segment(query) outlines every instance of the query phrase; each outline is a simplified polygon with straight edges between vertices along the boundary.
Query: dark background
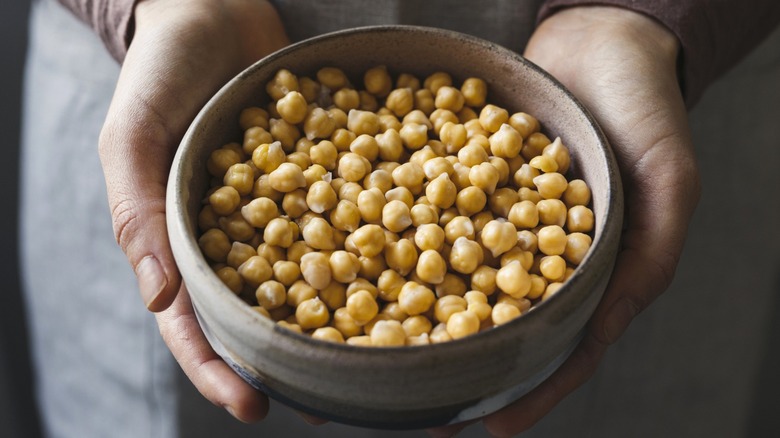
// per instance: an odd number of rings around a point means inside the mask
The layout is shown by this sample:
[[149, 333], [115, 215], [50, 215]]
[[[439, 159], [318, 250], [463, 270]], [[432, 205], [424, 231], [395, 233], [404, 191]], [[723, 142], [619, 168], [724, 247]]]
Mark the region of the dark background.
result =
[[23, 317], [23, 302], [20, 294], [17, 252], [17, 216], [19, 161], [19, 146], [21, 85], [27, 37], [27, 16], [30, 0], [5, 0], [0, 3], [0, 109], [0, 207], [3, 211], [0, 215], [0, 276], [2, 283], [0, 290], [0, 436], [11, 437], [36, 437], [39, 433], [33, 398], [32, 383], [27, 344], [27, 335]]

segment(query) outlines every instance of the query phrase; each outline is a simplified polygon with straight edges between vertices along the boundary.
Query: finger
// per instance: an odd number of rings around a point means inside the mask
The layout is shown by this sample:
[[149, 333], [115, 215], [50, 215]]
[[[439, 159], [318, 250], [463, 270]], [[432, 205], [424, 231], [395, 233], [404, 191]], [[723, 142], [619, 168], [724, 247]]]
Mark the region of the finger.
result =
[[455, 424], [426, 429], [426, 431], [431, 437], [436, 438], [446, 438], [453, 437], [459, 433], [468, 426], [474, 423], [476, 420], [467, 421]]
[[239, 420], [247, 423], [259, 421], [267, 415], [269, 405], [267, 397], [249, 385], [230, 368], [213, 350], [205, 337], [195, 316], [189, 296], [184, 287], [169, 308], [156, 314], [161, 335], [184, 372], [203, 396], [216, 405], [223, 407], [233, 416]]
[[484, 418], [483, 423], [490, 434], [497, 437], [510, 437], [527, 430], [547, 414], [565, 397], [584, 383], [594, 374], [607, 346], [588, 333], [568, 359], [546, 380], [525, 396], [516, 402]]
[[653, 302], [671, 283], [682, 251], [688, 226], [700, 194], [700, 184], [690, 141], [685, 137], [671, 136], [656, 142], [624, 172], [627, 201], [625, 228], [613, 276], [602, 300], [592, 319], [594, 333], [603, 343], [612, 344], [620, 337], [634, 317]]

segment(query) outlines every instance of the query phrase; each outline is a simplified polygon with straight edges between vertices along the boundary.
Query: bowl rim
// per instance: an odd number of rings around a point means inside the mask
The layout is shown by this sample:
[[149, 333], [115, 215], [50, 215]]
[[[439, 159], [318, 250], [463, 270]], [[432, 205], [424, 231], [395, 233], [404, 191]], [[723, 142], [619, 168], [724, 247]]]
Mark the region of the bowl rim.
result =
[[[451, 30], [427, 26], [394, 24], [362, 26], [329, 32], [299, 41], [276, 51], [260, 59], [233, 77], [218, 90], [200, 110], [186, 131], [173, 159], [168, 181], [166, 199], [166, 214], [169, 238], [178, 237], [185, 247], [182, 251], [193, 255], [197, 270], [217, 283], [214, 292], [234, 310], [247, 315], [264, 330], [269, 329], [280, 335], [313, 348], [368, 354], [417, 355], [423, 352], [445, 351], [458, 348], [467, 343], [471, 344], [482, 343], [497, 330], [504, 332], [532, 323], [542, 311], [560, 300], [561, 296], [577, 284], [583, 272], [591, 268], [597, 258], [611, 249], [608, 240], [619, 240], [619, 232], [610, 238], [604, 231], [621, 227], [623, 212], [622, 185], [614, 154], [606, 137], [593, 115], [571, 92], [549, 73], [518, 53], [496, 43], [471, 35]], [[503, 325], [449, 342], [419, 346], [371, 347], [329, 342], [312, 338], [285, 328], [256, 312], [221, 282], [210, 268], [197, 243], [197, 225], [188, 220], [186, 204], [181, 200], [180, 183], [184, 156], [189, 149], [198, 126], [232, 89], [265, 65], [303, 48], [329, 40], [367, 33], [392, 33], [396, 32], [414, 32], [420, 34], [432, 34], [462, 41], [496, 51], [522, 65], [555, 87], [586, 120], [595, 135], [608, 168], [605, 174], [609, 177], [608, 189], [605, 198], [607, 215], [596, 222], [591, 248], [574, 273], [554, 296], [533, 306], [530, 311]], [[188, 225], [192, 225], [195, 234], [189, 232]], [[178, 251], [174, 250], [175, 258]]]

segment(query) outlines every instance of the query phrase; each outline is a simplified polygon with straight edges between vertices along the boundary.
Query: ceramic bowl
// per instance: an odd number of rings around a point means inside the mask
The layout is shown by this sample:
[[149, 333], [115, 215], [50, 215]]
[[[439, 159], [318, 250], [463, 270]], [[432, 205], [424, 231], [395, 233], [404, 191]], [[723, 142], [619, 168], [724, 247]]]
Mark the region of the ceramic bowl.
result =
[[[388, 428], [416, 428], [459, 422], [489, 414], [522, 396], [547, 377], [564, 361], [581, 337], [583, 328], [599, 302], [611, 273], [618, 248], [622, 219], [622, 192], [616, 164], [605, 137], [587, 110], [552, 77], [514, 52], [489, 42], [454, 32], [431, 28], [400, 26], [380, 26], [346, 30], [306, 40], [269, 55], [235, 77], [208, 102], [189, 128], [175, 157], [168, 184], [167, 211], [171, 246], [200, 322], [214, 349], [249, 383], [296, 409], [335, 421], [362, 426]], [[363, 71], [377, 65], [387, 65], [391, 73], [410, 72], [422, 78], [435, 71], [448, 71], [458, 83], [471, 76], [482, 77], [489, 85], [489, 101], [515, 111], [521, 110], [537, 116], [549, 137], [561, 136], [572, 154], [571, 174], [588, 182], [592, 191], [592, 208], [596, 217], [593, 245], [585, 259], [558, 293], [512, 323], [456, 341], [422, 347], [368, 348], [318, 341], [282, 328], [257, 313], [220, 282], [198, 248], [197, 216], [210, 179], [205, 166], [211, 150], [243, 137], [236, 120], [244, 107], [267, 103], [263, 85], [282, 67], [300, 75], [311, 75], [323, 66], [339, 66], [360, 84]]]

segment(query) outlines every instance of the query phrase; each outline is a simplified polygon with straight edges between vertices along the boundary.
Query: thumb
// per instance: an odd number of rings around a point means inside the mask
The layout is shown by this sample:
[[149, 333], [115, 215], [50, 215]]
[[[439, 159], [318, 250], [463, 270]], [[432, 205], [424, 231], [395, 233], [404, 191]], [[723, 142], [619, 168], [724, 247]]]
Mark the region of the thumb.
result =
[[139, 122], [136, 117], [112, 117], [112, 113], [123, 113], [124, 104], [120, 103], [116, 111], [111, 111], [101, 134], [100, 143], [100, 156], [105, 176], [115, 238], [125, 253], [137, 277], [142, 300], [150, 311], [160, 311], [168, 307], [176, 296], [181, 280], [169, 245], [165, 213], [165, 192], [168, 170], [175, 150], [168, 141], [171, 137], [159, 123], [149, 122], [147, 117], [140, 117], [147, 122]]

